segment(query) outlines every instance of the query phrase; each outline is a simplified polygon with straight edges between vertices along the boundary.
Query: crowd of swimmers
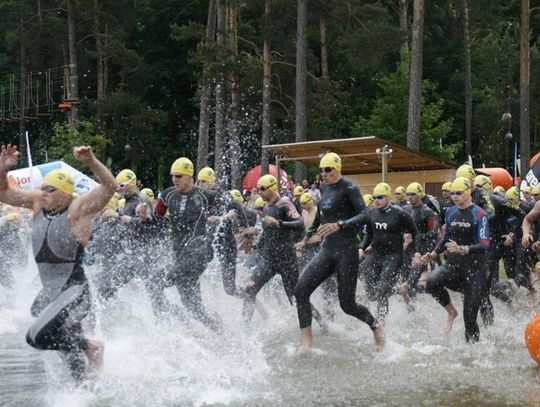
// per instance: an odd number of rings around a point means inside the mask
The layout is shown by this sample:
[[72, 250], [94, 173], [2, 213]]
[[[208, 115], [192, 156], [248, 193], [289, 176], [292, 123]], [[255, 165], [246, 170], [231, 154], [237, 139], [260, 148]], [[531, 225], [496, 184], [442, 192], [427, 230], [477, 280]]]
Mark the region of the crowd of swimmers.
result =
[[[74, 378], [80, 379], [103, 364], [104, 344], [85, 335], [82, 322], [93, 310], [90, 289], [84, 267], [93, 264], [96, 270], [96, 296], [105, 303], [134, 278], [143, 281], [156, 317], [184, 312], [218, 334], [225, 330], [219, 315], [207, 309], [201, 294], [201, 277], [212, 259], [217, 258], [225, 292], [241, 301], [244, 322], [249, 324], [256, 310], [266, 312], [256, 295], [278, 274], [289, 302], [296, 308], [301, 336], [300, 353], [309, 353], [313, 346], [312, 319], [325, 329], [334, 316], [334, 301], [347, 314], [365, 323], [372, 333], [376, 347], [381, 351], [385, 345], [384, 327], [391, 295], [400, 294], [409, 312], [414, 312], [418, 293], [428, 293], [445, 309], [447, 316], [444, 331], [449, 332], [458, 314], [447, 289], [462, 292], [466, 342], [479, 341], [478, 313], [486, 327], [494, 323], [493, 297], [510, 305], [517, 290], [535, 293], [534, 283], [540, 268], [535, 254], [540, 250], [540, 187], [493, 189], [489, 176], [477, 175], [468, 164], [458, 168], [455, 179], [443, 184], [441, 200], [426, 193], [418, 181], [394, 189], [386, 183], [378, 183], [370, 194], [362, 194], [355, 183], [343, 177], [341, 158], [330, 151], [320, 159], [318, 185], [283, 186], [273, 175], [262, 175], [251, 193], [221, 190], [214, 171], [207, 166], [196, 174], [192, 162], [183, 156], [170, 165], [171, 185], [156, 196], [150, 188], [142, 189], [135, 173], [126, 168], [114, 176], [94, 155], [90, 147], [75, 147], [73, 156], [92, 171], [99, 185], [83, 196], [75, 195], [73, 177], [62, 168], [47, 173], [39, 190], [22, 190], [7, 183], [7, 172], [17, 165], [19, 153], [13, 145], [0, 148], [0, 228], [2, 256], [13, 258], [0, 266], [0, 284], [8, 288], [13, 282], [12, 270], [25, 264], [24, 250], [32, 250], [43, 286], [30, 309], [36, 318], [25, 339], [33, 348], [58, 351]], [[237, 274], [238, 252], [246, 252], [247, 281], [240, 283]], [[357, 284], [360, 280], [368, 300], [377, 304], [374, 312], [357, 300]], [[164, 290], [175, 286], [183, 308], [167, 300]], [[324, 305], [318, 310], [311, 302], [311, 294], [320, 286]], [[507, 278], [501, 280], [501, 259]]]

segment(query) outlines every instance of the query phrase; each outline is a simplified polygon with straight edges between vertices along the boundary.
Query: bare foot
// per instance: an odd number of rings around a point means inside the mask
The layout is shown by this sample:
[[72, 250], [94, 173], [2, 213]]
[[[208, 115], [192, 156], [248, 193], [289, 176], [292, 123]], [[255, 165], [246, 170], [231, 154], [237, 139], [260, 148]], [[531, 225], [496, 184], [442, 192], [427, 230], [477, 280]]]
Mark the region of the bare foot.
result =
[[386, 339], [383, 327], [384, 326], [380, 325], [377, 328], [372, 331], [373, 333], [375, 344], [377, 351], [381, 352], [383, 351], [386, 344]]
[[305, 345], [301, 345], [297, 351], [296, 354], [296, 356], [308, 356], [312, 354], [312, 347], [310, 346]]
[[410, 298], [408, 293], [409, 287], [410, 286], [406, 283], [403, 283], [400, 287], [400, 293], [402, 296], [405, 304], [409, 304]]
[[87, 340], [87, 348], [85, 351], [89, 363], [89, 367], [94, 370], [101, 370], [103, 366], [104, 358], [104, 343], [100, 341], [94, 340]]
[[447, 322], [444, 328], [444, 332], [447, 333], [448, 333], [451, 331], [453, 324], [454, 319], [458, 316], [458, 313], [456, 309], [452, 306], [451, 305], [451, 309], [447, 310], [448, 314]]

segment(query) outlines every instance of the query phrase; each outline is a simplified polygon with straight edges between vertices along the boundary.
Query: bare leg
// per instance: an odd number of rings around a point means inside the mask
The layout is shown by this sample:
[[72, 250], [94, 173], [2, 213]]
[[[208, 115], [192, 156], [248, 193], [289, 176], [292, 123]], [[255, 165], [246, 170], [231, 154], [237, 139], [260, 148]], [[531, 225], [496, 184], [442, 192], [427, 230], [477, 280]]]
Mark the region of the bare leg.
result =
[[379, 352], [383, 351], [386, 344], [386, 339], [383, 326], [381, 323], [377, 328], [372, 330], [376, 348]]
[[310, 354], [313, 346], [313, 339], [312, 330], [311, 326], [309, 326], [305, 328], [301, 328], [301, 345], [297, 353], [299, 355]]
[[104, 343], [100, 341], [94, 340], [87, 340], [87, 347], [85, 353], [88, 359], [89, 365], [90, 368], [97, 371], [102, 369], [104, 360]]
[[409, 293], [408, 295], [409, 286], [407, 283], [403, 283], [400, 287], [400, 293], [402, 296], [405, 304], [409, 304], [410, 300]]
[[454, 319], [458, 316], [458, 313], [456, 309], [451, 302], [445, 306], [444, 307], [448, 314], [448, 317], [447, 322], [444, 328], [444, 332], [447, 333], [451, 331], [453, 324]]

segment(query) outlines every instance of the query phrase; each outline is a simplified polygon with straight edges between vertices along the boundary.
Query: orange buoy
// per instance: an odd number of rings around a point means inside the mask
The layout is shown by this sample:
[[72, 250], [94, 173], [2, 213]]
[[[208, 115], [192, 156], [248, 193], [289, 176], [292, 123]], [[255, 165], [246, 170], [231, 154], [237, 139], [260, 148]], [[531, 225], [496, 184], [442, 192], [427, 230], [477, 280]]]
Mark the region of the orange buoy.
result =
[[58, 105], [59, 109], [64, 110], [70, 109], [72, 107], [70, 103], [61, 103]]
[[474, 170], [478, 174], [489, 176], [491, 178], [493, 187], [502, 186], [506, 190], [510, 188], [514, 185], [513, 178], [507, 170], [503, 168], [478, 168]]
[[537, 314], [527, 325], [524, 333], [526, 345], [531, 356], [536, 362], [540, 366], [540, 314]]

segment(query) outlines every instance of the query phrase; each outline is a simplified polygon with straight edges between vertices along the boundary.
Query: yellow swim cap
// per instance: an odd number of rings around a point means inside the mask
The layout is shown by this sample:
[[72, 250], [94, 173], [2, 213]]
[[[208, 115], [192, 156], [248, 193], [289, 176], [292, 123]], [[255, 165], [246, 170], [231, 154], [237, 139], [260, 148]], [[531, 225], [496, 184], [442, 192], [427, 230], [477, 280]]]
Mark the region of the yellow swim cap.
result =
[[303, 204], [309, 204], [307, 203], [313, 202], [313, 198], [311, 194], [309, 193], [303, 193], [300, 198], [300, 203]]
[[258, 197], [255, 202], [254, 204], [254, 208], [257, 209], [263, 208], [265, 206], [265, 202], [262, 197]]
[[239, 190], [234, 189], [230, 191], [230, 194], [234, 201], [241, 203], [245, 202], [244, 201], [242, 194]]
[[126, 201], [125, 199], [122, 199], [118, 200], [118, 207], [119, 209], [123, 209], [125, 207]]
[[402, 186], [398, 186], [394, 191], [395, 194], [404, 194], [406, 193], [406, 189]]
[[61, 191], [62, 192], [71, 196], [74, 191], [74, 181], [72, 177], [69, 172], [63, 169], [57, 169], [51, 171], [44, 176], [43, 180], [43, 184], [51, 186]]
[[450, 181], [446, 182], [442, 185], [441, 190], [441, 191], [445, 191], [449, 192], [451, 189], [452, 182], [448, 182]]
[[216, 177], [215, 173], [213, 169], [209, 167], [203, 167], [199, 172], [197, 176], [197, 180], [202, 181], [214, 183], [216, 181]]
[[521, 190], [525, 193], [529, 193], [530, 194], [532, 190], [532, 187], [530, 186], [526, 186]]
[[423, 197], [424, 195], [424, 191], [422, 185], [417, 182], [411, 182], [407, 187], [406, 193], [414, 193], [418, 195], [419, 197]]
[[481, 187], [486, 190], [491, 191], [493, 190], [492, 183], [490, 178], [484, 175], [479, 175], [475, 177], [474, 182], [477, 185]]
[[452, 182], [451, 191], [453, 192], [457, 192], [461, 191], [470, 196], [472, 192], [472, 181], [464, 177], [458, 177]]
[[392, 195], [392, 191], [390, 186], [386, 183], [380, 183], [375, 186], [375, 187], [373, 191], [373, 197], [383, 195], [389, 199]]
[[278, 184], [277, 179], [272, 175], [268, 174], [263, 176], [257, 181], [257, 187], [263, 187], [272, 191], [273, 192], [278, 192]]
[[[534, 195], [539, 195], [540, 193], [540, 185], [536, 185], [538, 186], [533, 186], [531, 189], [531, 195], [536, 196]], [[498, 186], [496, 189], [499, 188]]]
[[340, 172], [342, 167], [341, 158], [336, 153], [330, 152], [329, 152], [322, 157], [320, 161], [319, 167], [321, 168], [330, 167]]
[[456, 174], [456, 179], [460, 177], [464, 177], [471, 181], [473, 181], [475, 177], [475, 172], [473, 168], [469, 165], [467, 164], [463, 164], [457, 169]]
[[188, 158], [184, 157], [180, 157], [172, 164], [170, 172], [172, 174], [184, 175], [193, 176], [194, 172], [194, 170], [193, 163]]
[[147, 197], [151, 203], [153, 203], [155, 199], [155, 196], [153, 191], [149, 188], [145, 188], [140, 191], [140, 192], [143, 196]]
[[304, 188], [301, 186], [295, 186], [293, 194], [295, 197], [302, 196], [304, 192]]
[[135, 174], [132, 170], [128, 169], [124, 169], [118, 173], [116, 177], [116, 181], [120, 184], [126, 184], [132, 186], [136, 186], [137, 182], [137, 178]]
[[519, 200], [520, 196], [520, 193], [517, 187], [515, 186], [513, 186], [506, 191], [506, 196], [510, 199], [515, 200]]
[[115, 211], [118, 209], [119, 199], [120, 201], [120, 196], [118, 193], [114, 193], [110, 200], [106, 205], [105, 208], [107, 209], [111, 209]]
[[364, 194], [363, 197], [364, 202], [366, 206], [368, 206], [372, 205], [374, 201], [373, 196], [374, 195], [368, 194]]

